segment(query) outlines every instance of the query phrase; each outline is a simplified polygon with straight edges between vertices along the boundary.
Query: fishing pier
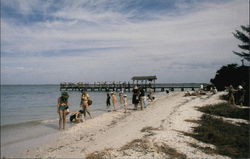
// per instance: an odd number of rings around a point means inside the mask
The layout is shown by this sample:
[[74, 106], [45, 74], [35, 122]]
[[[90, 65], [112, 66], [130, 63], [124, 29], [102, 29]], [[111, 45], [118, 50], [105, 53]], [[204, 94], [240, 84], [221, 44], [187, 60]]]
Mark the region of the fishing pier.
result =
[[160, 91], [163, 92], [167, 90], [169, 91], [173, 91], [177, 90], [180, 91], [191, 90], [195, 90], [199, 89], [201, 85], [206, 86], [208, 85], [205, 83], [155, 83], [156, 77], [157, 76], [134, 76], [136, 77], [132, 77], [132, 82], [103, 82], [85, 83], [81, 82], [75, 83], [60, 83], [60, 91], [107, 91], [105, 92], [112, 91], [119, 91], [130, 92], [132, 91], [134, 86], [139, 86], [143, 88], [148, 92], [149, 88], [153, 89], [156, 93], [156, 91]]

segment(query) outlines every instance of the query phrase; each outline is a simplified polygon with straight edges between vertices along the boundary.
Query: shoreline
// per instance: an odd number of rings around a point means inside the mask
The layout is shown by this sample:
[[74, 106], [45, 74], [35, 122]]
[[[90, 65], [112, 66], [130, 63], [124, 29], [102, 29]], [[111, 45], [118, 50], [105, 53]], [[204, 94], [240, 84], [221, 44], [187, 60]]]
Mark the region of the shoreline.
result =
[[[153, 102], [144, 110], [133, 111], [129, 110], [127, 114], [123, 113], [123, 109], [116, 112], [107, 112], [95, 118], [73, 126], [65, 131], [62, 131], [56, 134], [53, 139], [48, 141], [48, 142], [31, 149], [28, 149], [22, 153], [18, 153], [10, 155], [3, 154], [2, 157], [11, 157], [46, 158], [50, 157], [57, 158], [81, 158], [95, 151], [100, 151], [107, 148], [118, 149], [129, 142], [139, 138], [143, 138], [145, 134], [141, 132], [142, 128], [147, 127], [155, 127], [163, 129], [153, 133], [157, 133], [153, 137], [155, 141], [163, 141], [180, 152], [184, 150], [190, 150], [184, 154], [186, 154], [188, 158], [209, 158], [210, 156], [199, 151], [193, 150], [188, 145], [183, 143], [185, 138], [189, 140], [194, 140], [184, 136], [173, 130], [184, 131], [190, 131], [194, 124], [183, 121], [189, 119], [196, 119], [202, 114], [195, 110], [194, 106], [202, 106], [208, 104], [213, 104], [217, 102], [221, 102], [218, 98], [219, 94], [213, 95], [207, 95], [199, 97], [197, 96], [184, 97], [184, 92], [172, 92], [168, 95], [161, 96]], [[132, 158], [139, 157], [136, 153], [132, 154]], [[193, 154], [189, 154], [189, 151], [197, 151]], [[214, 157], [224, 158], [224, 156], [211, 156]], [[116, 152], [119, 155], [116, 157], [125, 157]]]

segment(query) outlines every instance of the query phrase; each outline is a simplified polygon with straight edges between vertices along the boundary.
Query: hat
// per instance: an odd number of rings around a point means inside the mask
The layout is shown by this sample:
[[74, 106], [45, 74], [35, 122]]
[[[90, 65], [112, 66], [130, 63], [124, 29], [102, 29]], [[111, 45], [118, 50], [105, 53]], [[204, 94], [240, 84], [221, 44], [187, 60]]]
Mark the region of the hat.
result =
[[127, 97], [126, 93], [125, 95], [124, 93], [123, 97]]
[[67, 99], [69, 96], [67, 92], [62, 92], [61, 95], [63, 98]]

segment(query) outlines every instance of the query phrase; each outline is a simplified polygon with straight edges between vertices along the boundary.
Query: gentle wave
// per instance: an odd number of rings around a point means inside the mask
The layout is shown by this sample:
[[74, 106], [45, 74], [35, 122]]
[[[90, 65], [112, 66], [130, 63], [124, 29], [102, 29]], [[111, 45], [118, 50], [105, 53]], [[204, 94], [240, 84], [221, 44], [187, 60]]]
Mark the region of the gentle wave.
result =
[[29, 121], [21, 123], [11, 124], [6, 125], [2, 125], [1, 128], [6, 129], [4, 128], [9, 128], [22, 127], [27, 126], [25, 127], [30, 126], [35, 126], [41, 124], [53, 123], [54, 122], [58, 120], [56, 119], [53, 119], [49, 120], [45, 120], [33, 121]]

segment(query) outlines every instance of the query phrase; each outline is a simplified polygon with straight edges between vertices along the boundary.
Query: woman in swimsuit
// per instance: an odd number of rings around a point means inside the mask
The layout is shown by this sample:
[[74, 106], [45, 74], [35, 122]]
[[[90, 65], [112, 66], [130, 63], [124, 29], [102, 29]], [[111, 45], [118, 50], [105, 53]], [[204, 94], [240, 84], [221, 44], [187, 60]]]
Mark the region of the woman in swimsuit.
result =
[[63, 129], [65, 129], [66, 117], [66, 115], [69, 113], [67, 112], [68, 106], [68, 98], [69, 96], [67, 92], [62, 92], [61, 97], [58, 98], [57, 109], [57, 111], [59, 115], [59, 130], [61, 130], [63, 126]]
[[89, 95], [85, 92], [83, 92], [81, 98], [81, 103], [80, 104], [82, 107], [85, 120], [86, 120], [86, 111], [90, 117], [91, 119], [92, 117], [88, 109], [89, 105], [88, 103], [89, 97]]

